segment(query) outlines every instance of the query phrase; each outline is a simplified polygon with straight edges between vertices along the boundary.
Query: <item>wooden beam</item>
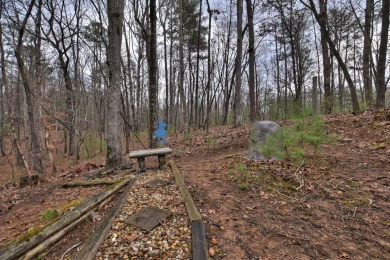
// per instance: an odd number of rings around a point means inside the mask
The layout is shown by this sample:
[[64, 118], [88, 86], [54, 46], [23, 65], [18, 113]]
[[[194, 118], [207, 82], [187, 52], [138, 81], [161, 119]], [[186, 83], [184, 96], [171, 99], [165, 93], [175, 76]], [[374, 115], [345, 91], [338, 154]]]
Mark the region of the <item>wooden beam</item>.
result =
[[200, 214], [186, 186], [178, 170], [176, 165], [172, 159], [170, 162], [170, 166], [175, 178], [177, 184], [185, 202], [186, 210], [191, 222], [192, 238], [192, 260], [201, 260], [208, 259], [208, 254], [206, 246], [206, 240], [204, 224]]
[[61, 185], [61, 187], [66, 188], [70, 187], [87, 186], [107, 185], [110, 185], [118, 183], [124, 180], [124, 178], [120, 179], [112, 179], [100, 180], [82, 181], [77, 181], [65, 183]]
[[201, 216], [189, 192], [178, 170], [176, 165], [172, 159], [170, 162], [170, 166], [175, 178], [177, 184], [185, 202], [186, 209], [190, 219], [192, 221], [201, 219]]
[[205, 228], [203, 222], [200, 218], [200, 220], [196, 220], [191, 222], [192, 238], [192, 259], [195, 260], [201, 260], [208, 259], [208, 254], [206, 244]]
[[112, 208], [106, 215], [104, 219], [78, 253], [71, 259], [77, 259], [90, 260], [95, 259], [97, 253], [99, 248], [106, 238], [117, 215], [118, 215], [122, 208], [132, 187], [133, 187], [136, 182], [135, 178], [126, 188], [116, 201], [115, 205]]
[[0, 252], [0, 259], [4, 260], [9, 259], [16, 259], [31, 249], [44, 241], [65, 227], [96, 207], [98, 205], [116, 192], [128, 183], [131, 179], [127, 179], [119, 183], [113, 185], [99, 194], [87, 200], [66, 214], [59, 220], [46, 228], [40, 233], [27, 242], [18, 245], [12, 246]]

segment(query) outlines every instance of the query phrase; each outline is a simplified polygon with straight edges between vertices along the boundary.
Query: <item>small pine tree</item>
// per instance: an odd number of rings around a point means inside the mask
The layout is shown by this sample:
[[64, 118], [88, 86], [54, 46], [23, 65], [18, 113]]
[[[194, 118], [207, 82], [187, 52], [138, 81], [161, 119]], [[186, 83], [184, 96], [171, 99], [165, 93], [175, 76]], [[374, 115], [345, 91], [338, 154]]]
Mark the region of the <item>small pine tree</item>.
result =
[[312, 149], [315, 154], [320, 148], [321, 143], [329, 142], [333, 138], [331, 135], [327, 135], [325, 128], [325, 124], [322, 118], [318, 117], [304, 117], [299, 119], [293, 119], [293, 125], [283, 126], [278, 132], [269, 134], [267, 137], [267, 141], [262, 150], [263, 154], [268, 157], [282, 160], [288, 157], [299, 163], [302, 163], [308, 149]]

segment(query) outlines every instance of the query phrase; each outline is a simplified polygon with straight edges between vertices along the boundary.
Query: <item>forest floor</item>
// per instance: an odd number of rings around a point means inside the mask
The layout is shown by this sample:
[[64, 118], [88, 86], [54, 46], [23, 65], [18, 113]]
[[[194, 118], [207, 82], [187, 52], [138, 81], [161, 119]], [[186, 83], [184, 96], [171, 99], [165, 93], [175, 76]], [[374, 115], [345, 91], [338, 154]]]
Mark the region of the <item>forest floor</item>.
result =
[[[327, 132], [337, 134], [337, 141], [333, 144], [325, 144], [320, 152], [306, 155], [305, 164], [299, 165], [289, 160], [256, 162], [245, 160], [251, 124], [238, 128], [227, 126], [211, 128], [208, 136], [202, 131], [196, 131], [186, 135], [178, 134], [169, 137], [168, 144], [175, 152], [169, 157], [175, 161], [205, 221], [208, 246], [214, 249], [213, 259], [390, 259], [390, 110], [367, 111], [359, 115], [343, 114], [324, 117], [326, 124]], [[33, 187], [19, 188], [11, 177], [12, 171], [3, 167], [8, 164], [5, 158], [0, 158], [2, 169], [0, 179], [0, 248], [24, 234], [31, 227], [44, 224], [41, 214], [49, 208], [66, 209], [69, 202], [85, 199], [101, 191], [102, 187], [64, 189], [60, 186], [63, 182], [81, 178], [86, 175], [91, 174], [104, 165], [102, 157], [61, 170], [57, 177]], [[96, 226], [97, 222], [89, 221], [66, 238], [72, 242], [52, 249], [51, 257], [58, 256]], [[147, 161], [147, 166], [156, 167], [156, 162]], [[104, 215], [104, 210], [98, 214]]]

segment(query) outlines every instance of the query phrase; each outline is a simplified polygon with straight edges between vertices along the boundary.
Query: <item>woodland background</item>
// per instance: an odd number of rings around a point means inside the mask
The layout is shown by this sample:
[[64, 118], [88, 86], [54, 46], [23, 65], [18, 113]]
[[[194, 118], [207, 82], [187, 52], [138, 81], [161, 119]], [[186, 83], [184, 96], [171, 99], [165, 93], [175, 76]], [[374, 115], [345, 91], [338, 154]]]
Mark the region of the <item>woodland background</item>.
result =
[[[56, 172], [53, 154], [76, 161], [91, 158], [99, 154], [106, 154], [106, 168], [117, 167], [122, 161], [122, 155], [129, 152], [136, 133], [148, 136], [150, 148], [157, 145], [153, 133], [158, 119], [169, 124], [169, 132], [180, 131], [188, 132], [203, 127], [207, 134], [209, 126], [231, 124], [238, 126], [246, 122], [265, 119], [273, 120], [298, 116], [304, 112], [331, 114], [350, 111], [356, 114], [367, 108], [384, 108], [390, 103], [386, 92], [390, 77], [388, 52], [389, 12], [390, 1], [353, 0], [255, 0], [217, 1], [169, 0], [131, 1], [37, 0], [2, 0], [0, 4], [0, 51], [1, 73], [0, 96], [0, 156], [5, 157], [12, 167], [25, 167], [21, 171], [45, 173]], [[52, 139], [61, 139], [61, 147]]]

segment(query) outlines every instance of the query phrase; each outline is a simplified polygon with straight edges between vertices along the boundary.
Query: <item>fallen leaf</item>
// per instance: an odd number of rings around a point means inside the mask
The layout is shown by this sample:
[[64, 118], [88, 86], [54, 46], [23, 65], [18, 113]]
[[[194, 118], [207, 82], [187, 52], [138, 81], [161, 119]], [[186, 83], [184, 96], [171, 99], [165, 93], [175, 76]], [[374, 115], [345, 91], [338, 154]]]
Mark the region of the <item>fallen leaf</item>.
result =
[[213, 257], [215, 254], [215, 249], [211, 247], [209, 249], [209, 255]]
[[221, 226], [219, 227], [221, 231], [224, 231], [225, 229], [225, 227], [223, 226]]
[[212, 237], [211, 242], [214, 246], [215, 245], [217, 244], [217, 241], [215, 237]]
[[338, 256], [341, 258], [348, 258], [349, 256], [349, 254], [345, 252], [343, 252]]
[[140, 237], [140, 235], [138, 234], [133, 234], [131, 235], [130, 235], [126, 237], [126, 241], [129, 243], [134, 241]]

